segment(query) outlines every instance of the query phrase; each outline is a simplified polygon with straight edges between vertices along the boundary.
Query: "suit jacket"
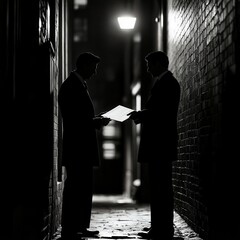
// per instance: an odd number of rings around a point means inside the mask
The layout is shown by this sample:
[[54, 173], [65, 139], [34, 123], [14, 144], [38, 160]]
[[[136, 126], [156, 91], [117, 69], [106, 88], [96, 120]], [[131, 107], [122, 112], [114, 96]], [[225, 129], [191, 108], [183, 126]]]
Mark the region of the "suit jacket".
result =
[[170, 71], [168, 71], [159, 79], [155, 82], [151, 90], [151, 93], [146, 103], [145, 108], [141, 113], [141, 134], [138, 157], [138, 162], [148, 162], [157, 160], [158, 161], [162, 159], [164, 162], [164, 158], [171, 159], [172, 161], [176, 160], [177, 156], [177, 142], [178, 138], [177, 133], [177, 116], [178, 108], [180, 97], [180, 87], [178, 81], [174, 77]]
[[64, 166], [78, 167], [84, 165], [99, 166], [99, 158], [97, 140], [96, 131], [93, 119], [95, 115], [94, 111], [94, 107], [88, 92], [82, 81], [81, 81], [73, 71], [66, 80], [62, 84], [59, 91], [58, 100], [60, 108], [63, 121], [63, 151], [62, 160]]

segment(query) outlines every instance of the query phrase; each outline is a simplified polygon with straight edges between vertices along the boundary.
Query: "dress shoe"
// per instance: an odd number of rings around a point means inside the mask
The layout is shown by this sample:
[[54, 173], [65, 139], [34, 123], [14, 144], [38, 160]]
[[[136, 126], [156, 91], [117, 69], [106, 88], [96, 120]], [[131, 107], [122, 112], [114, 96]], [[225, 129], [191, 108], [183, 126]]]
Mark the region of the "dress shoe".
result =
[[176, 238], [172, 238], [174, 237], [170, 235], [172, 234], [163, 235], [163, 233], [161, 232], [156, 232], [154, 236], [152, 229], [150, 228], [151, 229], [147, 232], [139, 232], [138, 235], [139, 236], [143, 239], [148, 239], [157, 240], [161, 239], [162, 240], [172, 240]]
[[141, 230], [145, 232], [146, 232], [150, 231], [151, 227], [145, 227]]
[[138, 233], [139, 236], [145, 239], [152, 239], [153, 237], [152, 231], [150, 227], [149, 231], [141, 232]]
[[85, 239], [81, 237], [83, 236], [76, 234], [78, 235], [70, 236], [63, 236], [65, 237], [62, 236], [56, 240], [83, 240]]
[[78, 235], [82, 237], [96, 237], [99, 233], [100, 232], [96, 230], [94, 231], [89, 230], [85, 229], [82, 229], [82, 231], [81, 229], [79, 233], [78, 231]]

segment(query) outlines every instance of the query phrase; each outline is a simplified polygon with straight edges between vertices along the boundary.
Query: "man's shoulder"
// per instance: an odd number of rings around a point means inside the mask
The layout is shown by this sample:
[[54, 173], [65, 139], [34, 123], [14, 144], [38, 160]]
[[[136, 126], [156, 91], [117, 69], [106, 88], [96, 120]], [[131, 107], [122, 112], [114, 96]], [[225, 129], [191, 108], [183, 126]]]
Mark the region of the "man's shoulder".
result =
[[174, 75], [171, 71], [167, 71], [166, 74], [163, 75], [163, 78], [169, 78], [176, 79]]
[[72, 81], [77, 79], [77, 76], [73, 73], [75, 72], [71, 72], [67, 78], [66, 78], [64, 82], [72, 82]]
[[174, 76], [172, 72], [169, 71], [160, 78], [162, 79], [158, 79], [155, 83], [152, 89], [152, 93], [161, 91], [161, 92], [166, 90], [169, 89], [178, 89], [180, 86], [178, 81], [177, 80]]
[[178, 85], [178, 80], [177, 79], [171, 71], [168, 71], [162, 78], [166, 80], [167, 83], [173, 82], [171, 83], [177, 83]]
[[77, 85], [79, 82], [75, 74], [71, 73], [70, 74], [63, 82], [62, 81], [61, 88], [66, 88]]

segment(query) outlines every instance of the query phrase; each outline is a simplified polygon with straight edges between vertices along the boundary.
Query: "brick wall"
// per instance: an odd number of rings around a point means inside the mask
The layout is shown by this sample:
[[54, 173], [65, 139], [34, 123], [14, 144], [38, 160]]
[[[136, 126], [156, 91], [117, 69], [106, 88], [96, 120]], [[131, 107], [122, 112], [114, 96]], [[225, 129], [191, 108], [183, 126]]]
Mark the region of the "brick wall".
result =
[[63, 22], [63, 16], [65, 9], [66, 5], [66, 1], [54, 0], [56, 1], [50, 1], [51, 13], [51, 38], [54, 45], [55, 54], [51, 64], [51, 76], [52, 80], [53, 100], [53, 135], [54, 139], [53, 148], [53, 167], [52, 171], [51, 182], [49, 190], [49, 203], [51, 218], [51, 236], [56, 233], [58, 229], [61, 224], [61, 216], [62, 198], [63, 182], [61, 181], [62, 177], [62, 173], [60, 164], [59, 159], [59, 141], [61, 138], [59, 128], [61, 128], [61, 123], [59, 120], [59, 110], [57, 98], [58, 98], [59, 82], [62, 82], [62, 78], [64, 78], [61, 73], [62, 70], [66, 71], [66, 67], [62, 61], [64, 52], [63, 54], [60, 44], [64, 42], [64, 38], [61, 33], [62, 33], [64, 27]]
[[[39, 16], [42, 22], [42, 27], [40, 33], [40, 44], [46, 44], [45, 42], [50, 40], [49, 50], [51, 53], [49, 64], [49, 71], [50, 89], [52, 96], [52, 108], [51, 106], [52, 114], [52, 128], [51, 130], [53, 135], [52, 144], [52, 162], [48, 193], [48, 209], [44, 217], [44, 223], [42, 231], [42, 238], [46, 240], [47, 239], [51, 239], [53, 235], [57, 230], [60, 225], [61, 217], [62, 192], [63, 186], [62, 182], [58, 181], [62, 178], [57, 175], [62, 173], [59, 170], [58, 158], [59, 158], [58, 152], [59, 128], [59, 124], [58, 107], [57, 98], [59, 83], [59, 70], [61, 62], [58, 60], [62, 58], [59, 43], [62, 40], [60, 34], [60, 14], [62, 13], [62, 9], [59, 8], [63, 6], [61, 5], [58, 0], [52, 1], [40, 1], [38, 2], [40, 3]], [[50, 33], [47, 27], [50, 24]]]
[[[204, 237], [210, 239], [211, 231], [214, 236], [219, 230], [221, 223], [217, 228], [217, 212], [224, 211], [224, 202], [222, 196], [226, 196], [223, 177], [226, 173], [224, 169], [224, 163], [221, 159], [223, 153], [222, 148], [224, 145], [224, 128], [225, 124], [224, 119], [226, 98], [224, 98], [226, 90], [226, 86], [231, 76], [236, 76], [235, 45], [235, 0], [230, 0], [218, 1], [212, 0], [190, 1], [176, 0], [168, 1], [168, 53], [170, 60], [170, 68], [180, 83], [182, 91], [178, 118], [179, 140], [179, 151], [178, 160], [174, 165], [173, 178], [174, 176], [175, 207], [184, 219], [199, 233]], [[217, 201], [219, 207], [214, 207]]]

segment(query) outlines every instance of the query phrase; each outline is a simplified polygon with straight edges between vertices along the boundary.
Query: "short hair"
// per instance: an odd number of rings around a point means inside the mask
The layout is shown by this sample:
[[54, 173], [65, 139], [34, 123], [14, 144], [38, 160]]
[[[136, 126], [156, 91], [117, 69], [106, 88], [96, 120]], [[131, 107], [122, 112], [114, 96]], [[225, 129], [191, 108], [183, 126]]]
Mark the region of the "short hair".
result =
[[169, 62], [168, 56], [163, 52], [161, 51], [153, 51], [155, 52], [150, 52], [150, 53], [146, 55], [145, 59], [147, 62], [151, 62], [154, 63], [159, 62], [163, 67], [168, 68]]
[[81, 68], [82, 64], [83, 65], [94, 63], [96, 64], [100, 62], [100, 57], [97, 56], [90, 52], [84, 52], [82, 53], [81, 53], [78, 57], [76, 61], [76, 67], [77, 69]]

